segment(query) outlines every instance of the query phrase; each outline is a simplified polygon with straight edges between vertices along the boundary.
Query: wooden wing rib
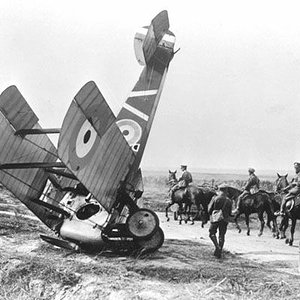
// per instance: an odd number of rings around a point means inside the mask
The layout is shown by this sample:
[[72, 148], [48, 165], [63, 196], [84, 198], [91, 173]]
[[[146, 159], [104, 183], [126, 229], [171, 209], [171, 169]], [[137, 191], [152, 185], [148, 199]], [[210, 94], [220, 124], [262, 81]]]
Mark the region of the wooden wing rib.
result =
[[123, 181], [128, 173], [131, 165], [134, 160], [134, 154], [119, 129], [115, 122], [115, 117], [94, 82], [89, 82], [81, 89], [72, 102], [63, 122], [58, 144], [58, 155], [68, 168], [78, 179], [93, 195], [106, 210], [110, 211], [116, 200], [116, 193], [121, 181]]
[[[15, 86], [11, 86], [4, 91], [0, 96], [0, 164], [8, 163], [55, 162], [57, 159], [56, 149], [49, 139], [46, 135], [37, 135], [24, 138], [15, 135], [15, 131], [23, 128], [30, 129], [40, 129], [37, 117], [31, 109], [21, 94]], [[39, 199], [46, 184], [48, 176], [43, 169], [34, 169], [18, 169], [0, 170], [0, 182], [28, 207], [36, 215], [47, 225], [52, 228], [53, 222], [50, 211], [43, 208], [32, 202], [31, 199]]]

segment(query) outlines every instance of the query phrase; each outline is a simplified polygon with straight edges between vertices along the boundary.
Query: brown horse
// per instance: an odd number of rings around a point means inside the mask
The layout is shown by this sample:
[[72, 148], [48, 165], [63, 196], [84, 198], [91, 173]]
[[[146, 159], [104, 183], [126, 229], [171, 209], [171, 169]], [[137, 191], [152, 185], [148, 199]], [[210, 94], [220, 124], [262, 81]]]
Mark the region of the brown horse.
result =
[[[285, 214], [283, 218], [282, 219], [280, 226], [280, 230], [281, 238], [286, 238], [286, 244], [287, 243], [291, 246], [293, 245], [295, 228], [297, 220], [299, 220], [300, 218], [300, 196], [298, 195], [295, 199], [287, 201], [285, 207]], [[287, 179], [288, 174], [284, 175], [277, 174], [278, 177], [275, 183], [276, 185], [276, 190], [281, 196], [283, 198], [287, 192], [286, 189], [289, 183]], [[287, 239], [285, 234], [287, 227], [288, 229], [289, 222], [290, 218], [292, 222], [290, 232], [290, 238], [288, 238]]]
[[[177, 204], [178, 208], [177, 212], [179, 217], [179, 224], [183, 223], [182, 222], [182, 214], [186, 214], [189, 209], [190, 205], [191, 207], [191, 202], [185, 189], [180, 189], [175, 191], [167, 203], [166, 210], [165, 208], [167, 221], [169, 221], [168, 212], [168, 210], [172, 205]], [[173, 172], [169, 170], [169, 176], [168, 181], [169, 189], [169, 193], [171, 193], [171, 191], [172, 187], [178, 183], [178, 181], [176, 177], [176, 171]], [[185, 218], [186, 222], [187, 218]]]
[[243, 192], [237, 188], [229, 186], [227, 188], [227, 195], [235, 204], [236, 205], [237, 200], [240, 195]]
[[[235, 216], [234, 219], [237, 228], [240, 233], [241, 229], [239, 225], [237, 220], [240, 215], [243, 214], [245, 215], [245, 220], [247, 227], [247, 235], [250, 235], [249, 216], [253, 213], [257, 213], [261, 225], [258, 236], [262, 235], [265, 223], [263, 215], [266, 211], [268, 218], [267, 226], [273, 231], [278, 232], [276, 220], [274, 214], [274, 208], [268, 192], [260, 190], [260, 191], [254, 194], [249, 194], [244, 196], [239, 203], [238, 212]], [[271, 227], [269, 222], [273, 221], [273, 230]], [[236, 189], [233, 186], [232, 189]], [[237, 190], [241, 192], [243, 191]]]
[[[211, 199], [216, 193], [213, 191], [203, 188], [201, 188], [191, 183], [186, 189], [179, 189], [174, 192], [172, 197], [166, 208], [166, 215], [167, 221], [169, 221], [168, 212], [168, 208], [174, 204], [177, 203], [179, 207], [179, 214], [180, 218], [179, 222], [181, 225], [182, 219], [181, 214], [184, 213], [188, 215], [188, 220], [190, 217], [190, 213], [192, 204], [196, 205], [196, 215], [192, 219], [192, 225], [195, 219], [200, 216], [202, 209], [203, 215], [202, 227], [207, 223], [209, 218], [208, 213], [208, 205]], [[169, 170], [169, 182], [170, 190], [174, 185], [178, 183], [176, 176], [176, 171], [173, 172]]]

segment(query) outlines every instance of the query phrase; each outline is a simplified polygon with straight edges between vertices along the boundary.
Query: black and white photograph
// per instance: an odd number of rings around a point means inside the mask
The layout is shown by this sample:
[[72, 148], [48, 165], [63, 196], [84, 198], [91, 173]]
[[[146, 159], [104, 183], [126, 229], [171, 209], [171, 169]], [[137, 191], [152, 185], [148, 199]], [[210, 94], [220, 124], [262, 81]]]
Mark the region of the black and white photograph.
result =
[[300, 299], [300, 183], [300, 1], [245, 0], [179, 1], [163, 0], [141, 1], [1, 0], [0, 5], [0, 300], [215, 300]]

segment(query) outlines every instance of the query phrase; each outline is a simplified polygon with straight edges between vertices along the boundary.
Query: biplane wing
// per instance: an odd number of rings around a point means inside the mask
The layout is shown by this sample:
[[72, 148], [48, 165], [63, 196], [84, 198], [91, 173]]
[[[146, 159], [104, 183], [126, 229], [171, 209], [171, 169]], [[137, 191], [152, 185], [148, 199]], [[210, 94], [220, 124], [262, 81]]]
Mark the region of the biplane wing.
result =
[[58, 154], [61, 160], [83, 185], [88, 189], [102, 206], [109, 212], [116, 201], [116, 195], [120, 182], [124, 180], [135, 157], [133, 152], [127, 143], [115, 122], [115, 117], [98, 88], [94, 82], [88, 82], [78, 93], [72, 102], [64, 119], [59, 138], [58, 147]]
[[[38, 119], [24, 98], [15, 86], [9, 86], [0, 96], [0, 130], [1, 134], [0, 143], [0, 182], [19, 199], [49, 227], [53, 228], [55, 221], [52, 213], [49, 208], [43, 207], [35, 202], [41, 197], [47, 182], [51, 175], [45, 170], [45, 166], [49, 168], [59, 165], [57, 162], [57, 152], [55, 147], [47, 136], [43, 134], [27, 135], [18, 134], [19, 130], [36, 131], [43, 131], [38, 123]], [[50, 197], [50, 188], [47, 196], [53, 202], [62, 198], [62, 194], [56, 190], [54, 194]], [[68, 185], [72, 179], [64, 179]], [[42, 164], [43, 168], [38, 167]]]

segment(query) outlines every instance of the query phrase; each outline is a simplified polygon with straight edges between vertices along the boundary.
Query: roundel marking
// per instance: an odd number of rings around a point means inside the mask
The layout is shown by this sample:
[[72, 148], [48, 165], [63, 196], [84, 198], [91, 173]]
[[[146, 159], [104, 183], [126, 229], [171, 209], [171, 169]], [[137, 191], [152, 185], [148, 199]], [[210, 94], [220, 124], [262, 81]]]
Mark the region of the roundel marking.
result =
[[136, 144], [140, 139], [142, 135], [142, 129], [140, 125], [135, 121], [130, 119], [125, 119], [117, 121], [117, 125], [118, 125], [123, 135], [130, 146], [132, 146]]
[[97, 133], [88, 120], [85, 120], [85, 121], [82, 125], [78, 133], [76, 141], [76, 149], [75, 147], [76, 154], [79, 158], [83, 158], [84, 157], [89, 153], [93, 146], [95, 142], [97, 135]]
[[[98, 147], [100, 140], [100, 138], [92, 125], [89, 120], [87, 120], [85, 116], [82, 116], [74, 126], [70, 139], [69, 146], [69, 160], [70, 166], [73, 170], [78, 171], [86, 167], [91, 161]], [[94, 105], [90, 107], [86, 113], [89, 117], [89, 119], [93, 117], [97, 117], [94, 113], [98, 111], [97, 109], [98, 105]]]

